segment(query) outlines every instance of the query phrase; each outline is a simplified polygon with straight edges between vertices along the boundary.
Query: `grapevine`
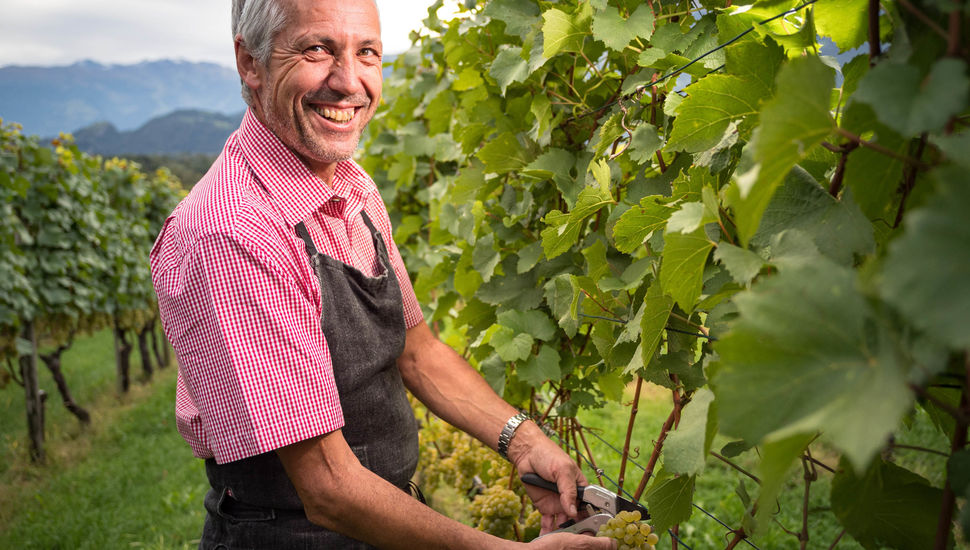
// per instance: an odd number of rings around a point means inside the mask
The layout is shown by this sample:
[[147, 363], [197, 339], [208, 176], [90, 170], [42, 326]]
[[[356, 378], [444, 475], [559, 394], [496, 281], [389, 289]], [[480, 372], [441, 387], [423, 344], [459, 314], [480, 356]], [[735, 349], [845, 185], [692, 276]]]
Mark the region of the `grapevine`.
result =
[[[65, 406], [83, 422], [89, 422], [89, 415], [71, 396], [60, 356], [72, 345], [75, 336], [114, 325], [117, 333], [125, 335], [131, 330], [146, 344], [138, 346], [147, 375], [153, 363], [164, 365], [158, 354], [149, 355], [147, 342], [156, 313], [146, 257], [161, 224], [182, 194], [180, 185], [165, 169], [146, 176], [136, 164], [117, 159], [107, 160], [82, 153], [66, 134], [48, 145], [21, 133], [19, 125], [0, 122], [0, 193], [3, 197], [4, 227], [0, 235], [0, 358], [12, 372], [17, 361], [27, 400], [32, 458], [43, 460], [43, 392], [34, 383], [38, 357], [50, 370]], [[128, 361], [121, 347], [117, 351], [119, 365]], [[128, 369], [118, 369], [124, 379]]]
[[[650, 508], [654, 529], [664, 533], [696, 520], [696, 493], [712, 456], [759, 483], [757, 497], [738, 494], [744, 510], [727, 519], [732, 546], [761, 537], [779, 547], [808, 544], [817, 518], [840, 526], [820, 547], [851, 539], [866, 547], [945, 548], [954, 542], [954, 517], [970, 532], [970, 518], [958, 515], [970, 493], [965, 433], [970, 411], [970, 339], [962, 321], [970, 304], [965, 272], [970, 269], [970, 236], [966, 231], [970, 135], [970, 33], [966, 32], [966, 2], [831, 0], [656, 2], [628, 0], [493, 0], [463, 3], [460, 17], [443, 22], [432, 9], [411, 50], [396, 59], [361, 162], [381, 187], [396, 228], [395, 235], [428, 320], [447, 328], [448, 338], [508, 401], [550, 422], [572, 452], [586, 451], [576, 415], [622, 399], [631, 381], [667, 388], [673, 407], [656, 440], [623, 442], [623, 466], [634, 448], [646, 451], [644, 473], [627, 487]], [[914, 415], [924, 415], [952, 443], [932, 482], [892, 455], [894, 437]], [[801, 497], [800, 528], [774, 522], [794, 467], [815, 464], [831, 490], [820, 507]], [[821, 478], [804, 474], [804, 495]], [[879, 518], [910, 517], [905, 528]], [[715, 434], [731, 443], [714, 449]]]

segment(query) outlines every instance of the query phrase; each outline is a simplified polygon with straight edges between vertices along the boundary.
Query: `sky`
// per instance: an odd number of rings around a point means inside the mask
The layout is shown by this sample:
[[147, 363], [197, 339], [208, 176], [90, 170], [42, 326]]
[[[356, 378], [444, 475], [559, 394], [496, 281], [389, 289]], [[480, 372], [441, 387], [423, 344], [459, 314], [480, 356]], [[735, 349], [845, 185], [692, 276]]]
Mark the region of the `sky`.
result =
[[[130, 64], [148, 60], [167, 59], [212, 62], [235, 68], [230, 27], [230, 1], [225, 0], [3, 0], [0, 4], [0, 67], [11, 65], [61, 66], [84, 60], [92, 60], [106, 64]], [[409, 33], [420, 26], [434, 0], [377, 0], [381, 15], [384, 50], [386, 54], [401, 53], [410, 46]], [[438, 14], [445, 19], [450, 12], [450, 1]]]

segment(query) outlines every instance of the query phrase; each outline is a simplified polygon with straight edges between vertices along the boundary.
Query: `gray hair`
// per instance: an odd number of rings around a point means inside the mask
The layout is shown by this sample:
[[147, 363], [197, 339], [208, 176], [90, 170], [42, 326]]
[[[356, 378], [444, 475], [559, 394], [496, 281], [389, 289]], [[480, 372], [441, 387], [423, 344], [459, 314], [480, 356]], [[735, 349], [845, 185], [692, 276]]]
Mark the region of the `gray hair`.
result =
[[[243, 43], [256, 62], [265, 66], [270, 56], [273, 40], [286, 24], [287, 13], [279, 0], [232, 0], [232, 33], [234, 40], [237, 35], [241, 36]], [[245, 102], [251, 105], [252, 101], [252, 93], [248, 86], [243, 81], [241, 95]]]

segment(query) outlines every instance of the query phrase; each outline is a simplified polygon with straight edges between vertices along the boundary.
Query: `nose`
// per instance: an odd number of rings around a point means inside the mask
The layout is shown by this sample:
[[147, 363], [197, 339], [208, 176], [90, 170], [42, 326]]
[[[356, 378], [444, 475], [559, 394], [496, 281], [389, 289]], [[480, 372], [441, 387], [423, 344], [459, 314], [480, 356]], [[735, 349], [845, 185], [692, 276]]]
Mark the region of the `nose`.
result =
[[328, 87], [334, 91], [343, 95], [354, 95], [364, 92], [364, 86], [361, 80], [361, 67], [358, 66], [358, 61], [354, 55], [343, 55], [336, 59], [331, 67], [327, 80]]

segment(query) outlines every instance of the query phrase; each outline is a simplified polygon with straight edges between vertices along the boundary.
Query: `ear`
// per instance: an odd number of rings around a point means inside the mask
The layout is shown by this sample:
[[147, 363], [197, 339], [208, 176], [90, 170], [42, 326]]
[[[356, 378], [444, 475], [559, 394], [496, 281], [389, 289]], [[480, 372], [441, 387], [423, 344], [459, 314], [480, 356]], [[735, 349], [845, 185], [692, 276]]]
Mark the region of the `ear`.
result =
[[259, 63], [255, 59], [249, 51], [242, 39], [241, 35], [236, 35], [234, 42], [237, 70], [243, 83], [255, 93], [261, 86], [261, 77], [258, 68]]

